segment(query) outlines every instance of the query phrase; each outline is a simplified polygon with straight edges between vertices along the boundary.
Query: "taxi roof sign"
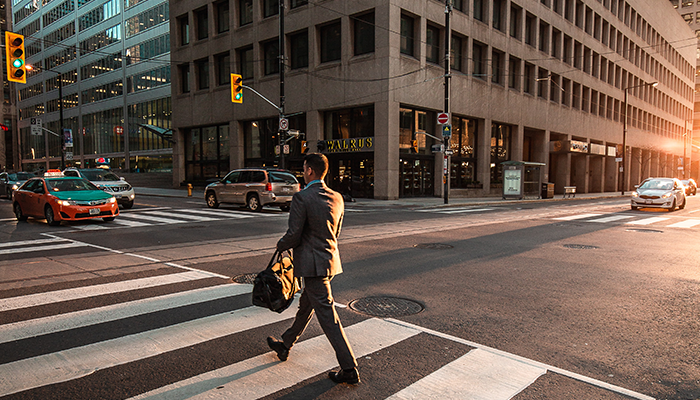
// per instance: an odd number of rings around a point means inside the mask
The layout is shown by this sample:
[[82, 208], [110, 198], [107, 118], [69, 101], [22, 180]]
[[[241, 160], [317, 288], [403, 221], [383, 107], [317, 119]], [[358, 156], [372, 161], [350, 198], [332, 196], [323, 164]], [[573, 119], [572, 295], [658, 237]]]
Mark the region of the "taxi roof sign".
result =
[[65, 175], [58, 169], [49, 169], [44, 173], [44, 177], [62, 177]]

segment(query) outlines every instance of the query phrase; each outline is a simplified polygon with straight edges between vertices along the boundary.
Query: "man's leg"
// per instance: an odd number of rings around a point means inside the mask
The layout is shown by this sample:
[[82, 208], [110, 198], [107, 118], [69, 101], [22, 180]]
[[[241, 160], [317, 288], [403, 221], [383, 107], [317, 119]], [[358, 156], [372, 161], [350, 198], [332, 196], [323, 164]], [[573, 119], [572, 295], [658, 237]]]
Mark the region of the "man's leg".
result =
[[[305, 287], [300, 297], [299, 306], [295, 319], [291, 327], [282, 334], [282, 340], [286, 348], [289, 349], [293, 346], [304, 331], [308, 325], [314, 313], [314, 310], [310, 302], [306, 287]], [[308, 278], [304, 278], [305, 284]]]
[[348, 342], [341, 323], [333, 304], [333, 300], [330, 283], [331, 278], [325, 277], [318, 277], [314, 278], [305, 278], [305, 287], [304, 292], [308, 297], [308, 301], [315, 311], [320, 324], [325, 334], [335, 351], [339, 364], [342, 369], [354, 369], [357, 365], [353, 352]]

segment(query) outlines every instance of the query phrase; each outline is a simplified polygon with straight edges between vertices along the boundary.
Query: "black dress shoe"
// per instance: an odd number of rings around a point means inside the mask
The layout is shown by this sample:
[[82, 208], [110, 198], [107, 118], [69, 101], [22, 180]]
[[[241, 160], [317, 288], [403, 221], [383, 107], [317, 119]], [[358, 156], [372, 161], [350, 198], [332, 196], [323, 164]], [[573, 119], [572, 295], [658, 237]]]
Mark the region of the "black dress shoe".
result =
[[278, 358], [282, 361], [286, 361], [288, 357], [289, 353], [289, 349], [285, 346], [283, 342], [278, 340], [273, 337], [268, 337], [267, 340], [268, 346], [277, 353]]
[[329, 372], [329, 377], [333, 382], [338, 383], [343, 383], [356, 384], [360, 383], [359, 373], [356, 368], [353, 369], [334, 371]]

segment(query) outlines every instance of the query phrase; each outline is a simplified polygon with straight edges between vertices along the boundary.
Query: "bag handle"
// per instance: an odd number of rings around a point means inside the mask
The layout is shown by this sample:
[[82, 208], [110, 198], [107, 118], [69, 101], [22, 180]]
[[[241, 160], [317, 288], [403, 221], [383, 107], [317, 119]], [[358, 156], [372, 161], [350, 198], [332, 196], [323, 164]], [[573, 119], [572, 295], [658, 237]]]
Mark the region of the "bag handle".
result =
[[275, 263], [281, 260], [282, 256], [281, 257], [281, 253], [279, 250], [275, 249], [275, 251], [273, 254], [271, 259], [270, 260], [266, 269], [269, 270], [271, 270]]

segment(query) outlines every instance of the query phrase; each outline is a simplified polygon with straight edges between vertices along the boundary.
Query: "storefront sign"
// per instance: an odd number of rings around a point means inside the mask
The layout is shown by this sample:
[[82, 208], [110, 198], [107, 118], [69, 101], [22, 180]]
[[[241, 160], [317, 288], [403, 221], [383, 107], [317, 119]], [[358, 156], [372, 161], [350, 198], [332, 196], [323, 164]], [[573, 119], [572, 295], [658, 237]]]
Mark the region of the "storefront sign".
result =
[[588, 143], [580, 141], [572, 140], [567, 140], [563, 141], [550, 141], [550, 152], [564, 152], [585, 153], [589, 153], [589, 148]]
[[373, 151], [373, 143], [374, 137], [360, 137], [362, 138], [339, 139], [326, 140], [326, 152], [329, 153], [363, 152]]

